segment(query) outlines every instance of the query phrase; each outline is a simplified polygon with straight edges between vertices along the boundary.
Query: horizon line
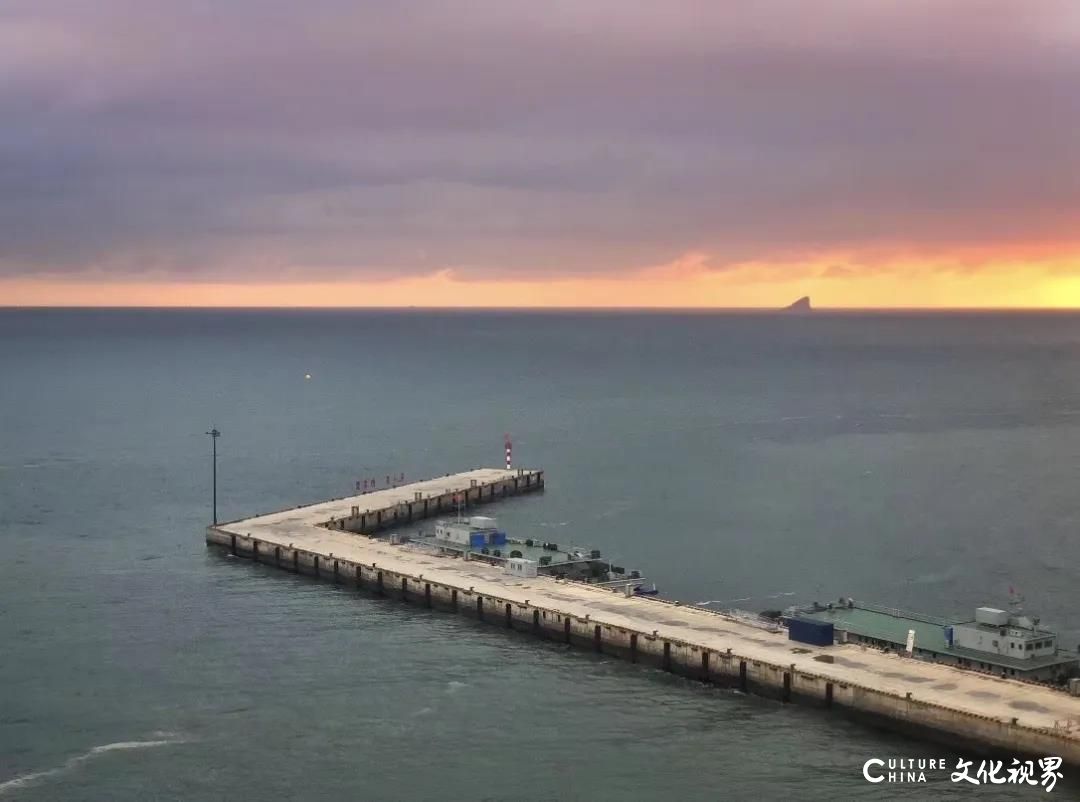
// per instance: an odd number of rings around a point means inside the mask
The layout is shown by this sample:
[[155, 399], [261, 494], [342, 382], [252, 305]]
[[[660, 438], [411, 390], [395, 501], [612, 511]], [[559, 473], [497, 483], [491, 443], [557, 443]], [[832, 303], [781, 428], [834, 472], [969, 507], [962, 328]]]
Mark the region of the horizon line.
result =
[[63, 304], [49, 305], [27, 304], [0, 305], [0, 311], [29, 310], [96, 310], [101, 311], [134, 310], [161, 311], [165, 310], [186, 311], [362, 311], [471, 312], [488, 311], [511, 312], [652, 312], [745, 313], [755, 314], [782, 313], [792, 317], [811, 317], [817, 314], [860, 312], [887, 313], [1037, 313], [1066, 314], [1080, 312], [1080, 307], [990, 306], [929, 306], [889, 307], [859, 306], [814, 306], [808, 310], [794, 310], [787, 306], [735, 306], [731, 307], [709, 306], [578, 306], [411, 305], [403, 306], [379, 305], [345, 305], [339, 306], [317, 305], [107, 305]]

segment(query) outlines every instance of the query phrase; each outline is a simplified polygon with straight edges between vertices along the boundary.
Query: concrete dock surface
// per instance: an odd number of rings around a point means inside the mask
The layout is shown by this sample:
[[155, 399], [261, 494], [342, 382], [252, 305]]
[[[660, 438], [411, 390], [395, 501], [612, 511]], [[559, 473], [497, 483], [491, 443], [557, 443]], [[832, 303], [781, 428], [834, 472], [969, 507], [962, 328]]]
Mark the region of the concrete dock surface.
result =
[[350, 566], [358, 580], [376, 570], [381, 589], [385, 576], [416, 592], [424, 585], [430, 602], [433, 585], [444, 594], [451, 587], [455, 604], [477, 598], [499, 603], [489, 614], [500, 615], [504, 604], [507, 623], [522, 610], [539, 611], [565, 622], [568, 641], [572, 624], [587, 637], [618, 639], [624, 648], [628, 639], [642, 653], [663, 646], [664, 661], [670, 666], [672, 643], [687, 664], [691, 651], [708, 674], [710, 653], [714, 673], [734, 675], [733, 661], [740, 663], [744, 681], [748, 667], [759, 682], [773, 682], [791, 692], [866, 711], [873, 716], [913, 725], [913, 729], [966, 734], [972, 742], [1028, 754], [1054, 754], [1080, 766], [1080, 700], [1061, 690], [909, 658], [856, 645], [813, 646], [787, 640], [786, 632], [774, 633], [703, 608], [643, 597], [629, 597], [603, 588], [546, 577], [516, 578], [485, 562], [450, 557], [326, 527], [328, 520], [350, 515], [358, 505], [373, 511], [416, 499], [418, 493], [442, 496], [469, 486], [512, 479], [516, 471], [485, 469], [209, 527], [207, 540], [264, 561], [272, 551], [280, 566], [283, 554], [299, 566], [297, 552], [313, 559], [316, 575], [332, 563], [336, 578], [341, 566]]
[[453, 510], [452, 497], [459, 495], [471, 504], [478, 491], [500, 483], [525, 478], [532, 480], [539, 476], [542, 483], [542, 472], [506, 469], [481, 468], [473, 470], [345, 497], [256, 516], [224, 524], [232, 530], [249, 531], [251, 527], [259, 527], [261, 531], [291, 532], [295, 528], [316, 527], [332, 521], [342, 522], [358, 516], [367, 516], [428, 500], [447, 499], [442, 511], [449, 513]]

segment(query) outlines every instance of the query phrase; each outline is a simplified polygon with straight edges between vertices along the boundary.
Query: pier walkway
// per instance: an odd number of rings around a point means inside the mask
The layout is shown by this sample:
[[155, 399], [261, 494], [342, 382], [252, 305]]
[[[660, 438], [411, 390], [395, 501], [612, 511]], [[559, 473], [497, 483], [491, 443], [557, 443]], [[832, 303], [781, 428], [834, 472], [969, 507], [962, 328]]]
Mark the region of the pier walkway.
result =
[[705, 609], [655, 599], [624, 596], [611, 590], [544, 577], [516, 578], [485, 562], [436, 555], [338, 529], [338, 521], [347, 520], [346, 531], [365, 516], [420, 500], [470, 492], [477, 498], [497, 498], [517, 479], [520, 491], [526, 490], [523, 477], [542, 486], [542, 473], [492, 470], [462, 474], [209, 527], [206, 540], [242, 556], [322, 578], [374, 587], [378, 592], [449, 608], [511, 627], [561, 639], [703, 680], [726, 683], [783, 699], [850, 708], [901, 730], [1018, 755], [1058, 755], [1073, 765], [1080, 765], [1080, 699], [1055, 689], [884, 653], [856, 645], [810, 646]]
[[283, 536], [312, 527], [332, 528], [362, 534], [368, 534], [437, 515], [456, 511], [458, 503], [468, 506], [490, 502], [512, 495], [542, 490], [544, 482], [543, 471], [480, 468], [465, 472], [308, 505], [291, 508], [219, 525], [233, 531], [272, 533]]

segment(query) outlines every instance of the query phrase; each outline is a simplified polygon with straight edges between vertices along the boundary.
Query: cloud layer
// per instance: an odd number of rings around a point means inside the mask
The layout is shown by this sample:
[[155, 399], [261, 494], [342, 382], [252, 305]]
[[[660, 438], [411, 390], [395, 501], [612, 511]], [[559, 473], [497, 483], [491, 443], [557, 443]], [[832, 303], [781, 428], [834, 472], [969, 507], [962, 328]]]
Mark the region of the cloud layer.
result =
[[873, 269], [874, 254], [958, 253], [989, 248], [1014, 253], [1076, 246], [1080, 186], [1080, 13], [1070, 0], [825, 0], [811, 4], [796, 0], [602, 0], [529, 3], [512, 0], [361, 2], [97, 0], [7, 0], [0, 16], [0, 276], [86, 275], [226, 281], [388, 279], [452, 269], [460, 277], [525, 279], [612, 275], [700, 252], [714, 270], [758, 260], [795, 265], [814, 254], [841, 252], [869, 255], [846, 270]]

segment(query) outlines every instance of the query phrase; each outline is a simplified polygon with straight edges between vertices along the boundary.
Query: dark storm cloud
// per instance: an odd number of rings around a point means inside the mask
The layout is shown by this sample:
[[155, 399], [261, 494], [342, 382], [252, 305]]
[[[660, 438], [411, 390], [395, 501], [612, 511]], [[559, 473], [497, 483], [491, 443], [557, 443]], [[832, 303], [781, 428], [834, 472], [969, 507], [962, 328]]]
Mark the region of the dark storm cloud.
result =
[[0, 8], [0, 271], [10, 274], [95, 269], [269, 278], [279, 272], [400, 274], [451, 265], [473, 274], [581, 273], [663, 262], [689, 250], [710, 253], [716, 265], [830, 249], [952, 247], [976, 242], [1037, 243], [1070, 239], [1080, 205], [1080, 94], [1080, 14], [1070, 2], [786, 1], [525, 3], [511, 1], [375, 3], [194, 2], [21, 0]]

